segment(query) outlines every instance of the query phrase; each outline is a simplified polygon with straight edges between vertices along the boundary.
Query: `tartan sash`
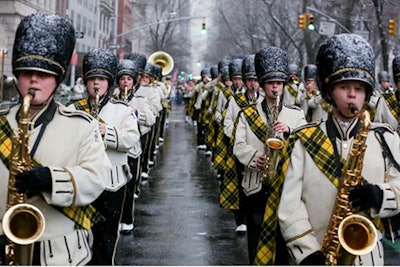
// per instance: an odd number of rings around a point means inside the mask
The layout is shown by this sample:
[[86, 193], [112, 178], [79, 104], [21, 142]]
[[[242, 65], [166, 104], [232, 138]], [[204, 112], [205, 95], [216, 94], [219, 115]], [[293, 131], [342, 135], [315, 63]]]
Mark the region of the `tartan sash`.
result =
[[[85, 229], [89, 229], [96, 223], [102, 220], [101, 216], [92, 205], [89, 205], [81, 207], [74, 206], [66, 207], [60, 207], [52, 206], [69, 218], [75, 222], [77, 228], [81, 227]], [[5, 116], [1, 116], [0, 119], [0, 158], [8, 169], [10, 166], [11, 160], [12, 144], [12, 140], [13, 132]], [[41, 164], [33, 158], [32, 162], [33, 166], [40, 166]]]
[[252, 104], [242, 109], [246, 119], [252, 131], [261, 142], [264, 143], [266, 139], [268, 128], [267, 124], [263, 121], [256, 107], [256, 104]]
[[[71, 102], [75, 107], [78, 111], [79, 110], [83, 111], [89, 114], [91, 114], [91, 112], [88, 100], [86, 99], [79, 99], [81, 100]], [[95, 118], [100, 122], [106, 124], [106, 122], [102, 119], [99, 117]]]
[[222, 118], [221, 122], [221, 126], [216, 134], [217, 134], [215, 145], [214, 154], [214, 159], [213, 161], [215, 170], [216, 169], [224, 169], [225, 162], [224, 161], [227, 151], [229, 143], [229, 139], [225, 134], [223, 128], [223, 123], [226, 116], [227, 110], [228, 104], [229, 106], [229, 101], [232, 97], [234, 93], [232, 89], [228, 87], [225, 88], [227, 89], [222, 91], [227, 101], [224, 107], [223, 108], [221, 116]]
[[[254, 264], [257, 265], [267, 265], [274, 264], [275, 260], [277, 230], [278, 228], [277, 210], [279, 203], [282, 187], [287, 170], [290, 163], [290, 157], [296, 140], [300, 139], [307, 151], [313, 159], [318, 167], [328, 178], [332, 182], [337, 186], [339, 185], [339, 178], [333, 175], [335, 168], [335, 159], [333, 146], [326, 134], [317, 127], [303, 128], [293, 133], [289, 138], [282, 152], [282, 158], [278, 165], [270, 186], [271, 186], [271, 193], [267, 201], [263, 221], [262, 223], [258, 246]], [[327, 172], [332, 170], [332, 174]], [[327, 171], [323, 169], [327, 167]]]
[[[276, 242], [276, 238], [278, 226], [277, 211], [283, 184], [288, 167], [290, 163], [290, 156], [294, 146], [295, 142], [299, 139], [315, 163], [319, 170], [338, 188], [340, 183], [340, 177], [335, 176], [338, 167], [335, 163], [335, 157], [333, 145], [326, 134], [319, 128], [317, 124], [313, 123], [310, 127], [302, 128], [295, 132], [290, 136], [286, 145], [283, 150], [281, 161], [279, 162], [276, 173], [271, 185], [272, 189], [271, 195], [268, 198], [262, 224], [256, 256], [254, 265], [267, 265], [274, 264], [275, 260]], [[380, 219], [376, 217], [373, 221], [378, 229], [382, 229], [382, 223]], [[345, 160], [341, 156], [340, 160], [345, 169], [346, 167]]]
[[331, 105], [324, 100], [322, 100], [322, 102], [320, 104], [323, 110], [327, 111], [325, 112], [330, 112], [331, 110]]
[[287, 84], [286, 87], [288, 91], [292, 96], [297, 97], [298, 92], [293, 89], [291, 85]]
[[390, 111], [395, 118], [399, 118], [400, 114], [400, 107], [397, 100], [396, 95], [396, 94], [391, 93], [389, 94], [383, 94], [381, 95], [384, 99]]
[[243, 111], [240, 111], [234, 123], [232, 134], [227, 147], [227, 152], [224, 160], [225, 162], [223, 179], [221, 184], [220, 205], [222, 207], [229, 210], [239, 210], [239, 183], [236, 162], [236, 158], [233, 153], [233, 149], [235, 138], [235, 134], [239, 120], [240, 114]]
[[220, 128], [216, 122], [215, 117], [215, 113], [218, 101], [218, 96], [222, 89], [223, 89], [218, 83], [215, 88], [216, 92], [211, 108], [210, 121], [208, 126], [206, 130], [206, 134], [207, 142], [212, 148], [215, 148], [217, 135]]
[[[232, 134], [229, 140], [227, 140], [227, 144], [226, 153], [223, 161], [224, 173], [221, 185], [220, 206], [226, 209], [231, 210], [239, 210], [239, 179], [238, 181], [239, 174], [237, 171], [236, 158], [233, 153], [233, 149], [236, 131], [241, 111], [240, 111], [235, 120], [233, 129]], [[234, 93], [233, 97], [236, 102], [241, 109], [248, 105], [248, 101], [243, 93], [235, 94]], [[225, 136], [225, 138], [229, 138]]]

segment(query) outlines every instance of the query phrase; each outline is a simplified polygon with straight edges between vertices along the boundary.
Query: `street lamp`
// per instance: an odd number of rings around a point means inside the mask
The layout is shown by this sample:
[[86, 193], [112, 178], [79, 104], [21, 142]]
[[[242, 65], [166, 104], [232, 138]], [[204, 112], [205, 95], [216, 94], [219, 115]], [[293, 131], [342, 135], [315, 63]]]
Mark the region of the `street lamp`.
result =
[[3, 48], [0, 48], [1, 67], [0, 88], [0, 102], [4, 101], [3, 100], [4, 86], [4, 55], [7, 54], [7, 49]]

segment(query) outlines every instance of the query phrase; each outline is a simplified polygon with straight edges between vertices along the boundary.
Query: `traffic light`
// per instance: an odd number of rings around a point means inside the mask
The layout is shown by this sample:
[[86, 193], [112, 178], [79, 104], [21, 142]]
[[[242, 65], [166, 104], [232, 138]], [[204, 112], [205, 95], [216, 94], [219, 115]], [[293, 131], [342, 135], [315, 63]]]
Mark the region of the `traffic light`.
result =
[[298, 28], [301, 29], [305, 29], [306, 27], [306, 15], [304, 14], [302, 14], [298, 16]]
[[308, 21], [307, 26], [308, 30], [313, 31], [315, 30], [314, 19], [314, 15], [311, 13], [307, 13], [307, 17]]
[[388, 25], [388, 31], [389, 35], [391, 35], [396, 36], [397, 34], [397, 19], [390, 19]]
[[207, 30], [206, 27], [206, 23], [204, 22], [203, 21], [201, 30], [202, 34], [205, 34]]

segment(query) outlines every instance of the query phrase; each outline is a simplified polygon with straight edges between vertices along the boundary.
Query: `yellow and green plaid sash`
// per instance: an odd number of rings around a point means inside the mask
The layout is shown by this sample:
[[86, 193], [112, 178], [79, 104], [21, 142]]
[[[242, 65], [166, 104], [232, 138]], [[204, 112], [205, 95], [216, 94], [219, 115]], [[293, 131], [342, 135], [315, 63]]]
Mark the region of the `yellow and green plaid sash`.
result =
[[215, 88], [216, 92], [214, 100], [212, 103], [210, 117], [210, 121], [208, 126], [206, 130], [206, 135], [207, 143], [213, 148], [215, 148], [216, 144], [216, 138], [220, 128], [218, 123], [216, 123], [215, 117], [215, 113], [218, 102], [218, 96], [220, 92], [224, 90], [218, 83]]
[[225, 162], [224, 160], [226, 156], [228, 147], [229, 145], [229, 138], [225, 136], [224, 130], [223, 129], [224, 119], [225, 119], [229, 102], [232, 97], [234, 93], [232, 89], [227, 87], [226, 89], [222, 91], [227, 101], [224, 107], [223, 108], [221, 116], [222, 118], [221, 122], [221, 126], [218, 132], [216, 133], [217, 135], [215, 143], [214, 154], [213, 167], [216, 169], [224, 169]]
[[278, 229], [277, 214], [277, 210], [279, 203], [282, 187], [287, 170], [290, 163], [290, 156], [296, 140], [300, 139], [305, 148], [321, 171], [327, 176], [329, 180], [337, 186], [339, 185], [339, 178], [334, 176], [337, 167], [335, 163], [335, 158], [333, 145], [325, 133], [316, 126], [312, 127], [303, 128], [293, 133], [289, 138], [283, 150], [281, 160], [278, 165], [277, 170], [271, 184], [272, 191], [267, 201], [258, 246], [257, 253], [254, 264], [257, 265], [267, 265], [274, 264], [275, 260], [276, 244], [276, 237]]
[[[302, 128], [295, 132], [290, 136], [286, 145], [283, 150], [281, 161], [279, 162], [276, 173], [271, 185], [272, 191], [267, 201], [256, 256], [254, 265], [267, 265], [274, 264], [276, 247], [276, 238], [278, 226], [277, 221], [277, 210], [279, 203], [282, 187], [288, 167], [290, 163], [290, 156], [294, 146], [295, 142], [299, 139], [313, 160], [320, 171], [338, 188], [340, 181], [340, 177], [335, 176], [339, 167], [336, 163], [334, 149], [333, 145], [326, 134], [314, 123], [308, 125], [311, 127]], [[373, 221], [377, 228], [383, 230], [383, 224], [379, 218], [375, 218]], [[343, 168], [347, 167], [344, 159], [340, 157]]]
[[381, 95], [384, 99], [390, 111], [395, 118], [399, 118], [400, 114], [400, 107], [397, 100], [396, 95], [397, 94], [391, 93], [389, 94], [383, 94]]
[[298, 93], [298, 92], [294, 90], [290, 84], [287, 84], [286, 87], [289, 93], [296, 98]]
[[256, 104], [252, 104], [247, 106], [242, 109], [245, 116], [247, 122], [248, 122], [249, 126], [252, 131], [260, 141], [264, 143], [266, 140], [268, 128], [267, 124], [263, 121], [257, 109]]
[[[221, 184], [220, 205], [222, 207], [229, 210], [239, 210], [239, 183], [236, 162], [236, 158], [233, 153], [233, 149], [236, 131], [241, 111], [240, 111], [235, 120], [233, 129], [232, 134], [228, 143], [226, 153], [224, 160], [224, 172], [223, 179]], [[241, 109], [245, 108], [249, 104], [244, 94], [240, 93], [238, 94], [234, 94], [233, 97], [240, 108]]]
[[[91, 204], [87, 206], [79, 207], [75, 206], [65, 207], [64, 208], [53, 206], [55, 208], [66, 216], [71, 219], [75, 222], [77, 227], [81, 227], [85, 229], [89, 229], [96, 223], [103, 219], [101, 216]], [[11, 159], [12, 145], [12, 139], [13, 133], [9, 124], [5, 116], [1, 116], [0, 119], [0, 158], [8, 169], [9, 168]], [[33, 166], [41, 166], [34, 158], [32, 161]]]
[[[73, 104], [77, 110], [80, 110], [85, 112], [89, 114], [91, 114], [89, 103], [87, 99], [79, 99], [81, 100], [73, 101], [70, 103]], [[106, 122], [102, 119], [99, 117], [95, 118], [100, 122], [106, 124]]]

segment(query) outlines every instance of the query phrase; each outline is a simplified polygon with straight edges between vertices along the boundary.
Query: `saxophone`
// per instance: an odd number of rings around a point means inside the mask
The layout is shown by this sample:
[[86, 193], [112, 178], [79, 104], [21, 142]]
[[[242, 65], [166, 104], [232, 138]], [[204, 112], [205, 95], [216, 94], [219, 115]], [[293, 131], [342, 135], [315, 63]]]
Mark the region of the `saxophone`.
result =
[[18, 134], [12, 137], [12, 143], [11, 160], [9, 169], [9, 173], [8, 195], [6, 208], [7, 210], [3, 217], [2, 222], [3, 230], [8, 240], [5, 253], [6, 257], [6, 264], [11, 265], [32, 265], [33, 243], [39, 239], [44, 232], [45, 224], [45, 219], [43, 214], [38, 208], [33, 205], [25, 203], [26, 195], [18, 192], [15, 186], [15, 178], [18, 173], [30, 170], [32, 165], [28, 146], [29, 134], [28, 136], [29, 120], [29, 113], [30, 101], [33, 99], [35, 92], [30, 90], [23, 100], [19, 113]]
[[97, 88], [94, 88], [96, 96], [95, 95], [95, 100], [92, 107], [91, 111], [91, 115], [95, 118], [97, 119], [98, 118], [99, 110], [100, 99], [99, 94], [98, 95], [99, 88], [95, 87]]
[[369, 112], [365, 110], [360, 111], [354, 106], [350, 106], [350, 110], [362, 120], [362, 125], [359, 131], [353, 141], [353, 145], [345, 166], [345, 171], [341, 180], [335, 202], [335, 204], [328, 229], [323, 240], [322, 250], [326, 256], [326, 265], [353, 265], [356, 256], [364, 255], [373, 250], [377, 242], [377, 232], [373, 223], [367, 218], [359, 214], [355, 214], [355, 210], [352, 208], [348, 199], [350, 189], [358, 185], [362, 182], [362, 177], [361, 173], [363, 166], [363, 161], [366, 149], [366, 141], [370, 124], [370, 119]]
[[275, 91], [274, 93], [276, 97], [276, 100], [272, 109], [272, 118], [268, 132], [267, 137], [264, 148], [265, 159], [265, 163], [263, 172], [262, 177], [262, 182], [267, 183], [272, 177], [274, 173], [277, 160], [280, 152], [284, 146], [284, 141], [276, 137], [276, 133], [272, 130], [272, 126], [278, 117], [280, 101], [280, 95], [279, 97]]
[[128, 89], [126, 85], [124, 88], [124, 90], [123, 101], [126, 102], [128, 102]]

